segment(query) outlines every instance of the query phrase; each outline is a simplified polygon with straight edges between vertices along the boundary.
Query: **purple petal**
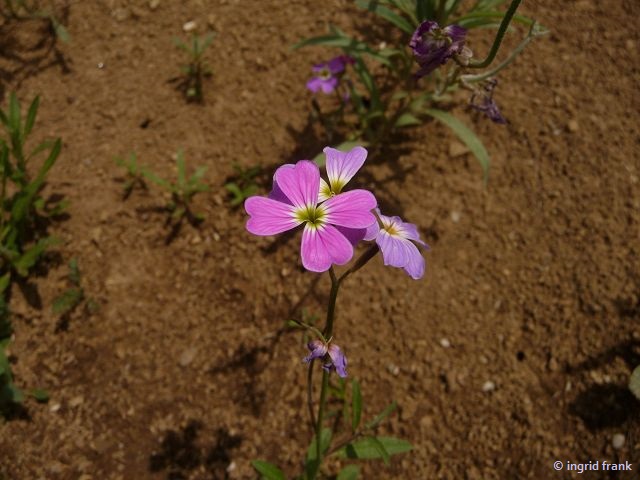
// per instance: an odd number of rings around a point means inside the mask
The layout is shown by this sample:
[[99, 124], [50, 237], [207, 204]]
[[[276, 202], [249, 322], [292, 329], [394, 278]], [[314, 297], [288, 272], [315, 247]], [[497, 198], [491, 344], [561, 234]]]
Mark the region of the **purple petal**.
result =
[[[284, 193], [279, 186], [277, 182], [274, 177], [272, 191], [268, 194], [268, 198], [287, 204], [292, 205], [290, 201]], [[291, 165], [292, 169], [295, 165]]]
[[367, 229], [354, 229], [341, 226], [334, 227], [347, 238], [351, 244], [355, 247], [358, 243], [364, 239]]
[[369, 241], [376, 239], [381, 230], [379, 224], [376, 222], [366, 229], [364, 240]]
[[381, 231], [377, 238], [377, 242], [383, 255], [384, 264], [390, 266], [401, 268], [405, 267], [410, 261], [412, 252], [410, 246], [415, 247], [410, 241], [390, 234], [384, 230]]
[[328, 348], [325, 343], [320, 340], [313, 340], [307, 344], [307, 348], [312, 352], [302, 360], [305, 362], [309, 362], [314, 359], [323, 357], [327, 354]]
[[296, 208], [305, 208], [309, 206], [316, 206], [318, 198], [320, 175], [318, 166], [313, 162], [306, 160], [302, 160], [297, 162], [293, 168], [286, 165], [277, 169], [274, 176], [274, 181], [282, 192], [291, 202]]
[[348, 152], [344, 152], [327, 146], [323, 151], [326, 156], [326, 168], [329, 181], [337, 194], [341, 189], [357, 172], [361, 168], [365, 161], [368, 153], [366, 149], [360, 146], [356, 146]]
[[314, 77], [308, 81], [306, 85], [307, 89], [314, 93], [316, 93], [323, 87], [324, 81], [324, 80], [318, 77]]
[[408, 248], [410, 252], [409, 255], [409, 261], [404, 269], [409, 275], [409, 276], [415, 280], [417, 280], [423, 277], [425, 272], [426, 264], [425, 260], [415, 245], [409, 242]]
[[408, 239], [412, 240], [417, 243], [428, 249], [429, 247], [425, 242], [421, 240], [420, 235], [417, 229], [417, 226], [411, 223], [401, 221], [401, 223], [396, 227], [401, 235]]
[[320, 184], [318, 202], [322, 202], [330, 198], [331, 196], [331, 189], [327, 182], [323, 179], [321, 177], [320, 182]]
[[359, 189], [337, 194], [322, 204], [326, 208], [327, 214], [327, 222], [336, 225], [344, 226], [350, 228], [367, 228], [377, 221], [371, 210], [377, 206], [377, 202], [373, 194], [366, 190]]
[[327, 64], [328, 69], [331, 73], [333, 75], [339, 74], [345, 70], [345, 59], [343, 55], [341, 55], [331, 59]]
[[251, 233], [262, 236], [278, 234], [291, 229], [302, 223], [294, 217], [292, 206], [269, 198], [257, 196], [254, 196], [247, 199], [244, 204], [245, 209], [250, 217], [246, 225], [247, 230]]
[[346, 369], [347, 363], [346, 357], [338, 346], [332, 343], [328, 348], [328, 352], [334, 367], [335, 367], [336, 371], [340, 377], [345, 378], [347, 375]]
[[338, 79], [334, 77], [331, 77], [326, 79], [322, 79], [322, 81], [321, 88], [324, 94], [329, 94], [333, 92], [337, 86], [338, 84]]
[[336, 228], [331, 225], [324, 225], [317, 227], [313, 227], [307, 224], [304, 229], [302, 237], [301, 252], [303, 266], [310, 271], [319, 272], [323, 272], [329, 269], [332, 264], [343, 265], [350, 261], [353, 256], [353, 247], [346, 237], [339, 232]]

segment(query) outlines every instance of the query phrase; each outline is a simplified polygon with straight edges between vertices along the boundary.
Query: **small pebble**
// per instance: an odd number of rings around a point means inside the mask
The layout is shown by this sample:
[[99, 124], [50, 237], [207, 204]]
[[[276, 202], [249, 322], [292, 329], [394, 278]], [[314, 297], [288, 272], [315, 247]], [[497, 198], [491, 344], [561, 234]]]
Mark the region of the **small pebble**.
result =
[[579, 126], [578, 122], [574, 119], [573, 119], [569, 121], [567, 125], [570, 132], [575, 133], [579, 130]]
[[482, 389], [483, 392], [487, 393], [495, 390], [496, 386], [494, 382], [490, 381], [488, 381], [483, 384]]
[[191, 347], [182, 352], [182, 353], [179, 358], [179, 362], [180, 366], [185, 367], [192, 363], [196, 355], [197, 351], [195, 348]]
[[452, 211], [451, 214], [451, 219], [454, 223], [458, 223], [460, 221], [461, 217], [461, 213], [457, 211]]
[[229, 465], [227, 466], [226, 471], [229, 473], [233, 471], [237, 468], [235, 461], [231, 461]]
[[194, 21], [187, 21], [183, 26], [183, 28], [184, 32], [188, 33], [196, 29], [197, 25], [198, 24]]
[[52, 405], [51, 403], [50, 409], [49, 407], [50, 412], [54, 413], [60, 410], [61, 406], [61, 404], [59, 403], [53, 403]]
[[156, 10], [158, 7], [160, 3], [160, 0], [150, 0], [149, 4], [149, 8], [152, 10]]
[[618, 433], [613, 435], [612, 440], [612, 445], [614, 449], [618, 450], [623, 448], [625, 444], [625, 436], [622, 434]]
[[440, 345], [444, 348], [450, 348], [451, 344], [449, 340], [446, 338], [442, 338], [440, 341]]
[[388, 364], [387, 368], [390, 373], [395, 376], [399, 375], [400, 369], [397, 365], [391, 363], [389, 364]]

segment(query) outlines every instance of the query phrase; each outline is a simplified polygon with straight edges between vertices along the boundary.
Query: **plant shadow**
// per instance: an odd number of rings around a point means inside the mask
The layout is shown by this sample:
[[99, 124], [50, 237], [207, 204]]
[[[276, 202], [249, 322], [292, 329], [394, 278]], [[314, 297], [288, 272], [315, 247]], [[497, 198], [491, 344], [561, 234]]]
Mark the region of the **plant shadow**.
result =
[[227, 469], [231, 461], [231, 452], [241, 444], [243, 440], [242, 436], [230, 434], [225, 428], [219, 428], [206, 440], [202, 439], [203, 427], [202, 423], [196, 420], [190, 420], [187, 425], [179, 430], [171, 430], [166, 433], [161, 443], [159, 452], [152, 453], [149, 458], [149, 471], [154, 473], [165, 472], [167, 480], [185, 480], [191, 478], [191, 471], [206, 471], [208, 480], [223, 480], [228, 478]]

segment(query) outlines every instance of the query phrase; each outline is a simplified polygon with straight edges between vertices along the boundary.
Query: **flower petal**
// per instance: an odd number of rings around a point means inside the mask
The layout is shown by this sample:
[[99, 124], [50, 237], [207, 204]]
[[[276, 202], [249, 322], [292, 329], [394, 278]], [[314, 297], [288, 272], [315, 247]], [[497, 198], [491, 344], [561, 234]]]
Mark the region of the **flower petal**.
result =
[[331, 225], [324, 225], [316, 227], [306, 224], [302, 235], [301, 254], [303, 266], [310, 271], [319, 272], [323, 272], [329, 269], [332, 264], [343, 265], [350, 261], [353, 256], [353, 247], [347, 238]]
[[305, 208], [308, 206], [316, 206], [318, 199], [320, 175], [318, 166], [313, 162], [306, 160], [300, 160], [293, 167], [285, 165], [277, 169], [274, 176], [274, 182], [295, 207], [300, 208]]
[[368, 153], [366, 149], [360, 146], [356, 146], [348, 152], [344, 152], [327, 146], [323, 151], [326, 155], [326, 165], [327, 175], [332, 188], [335, 193], [339, 193], [344, 186], [357, 172], [361, 168], [365, 161]]
[[318, 77], [313, 77], [308, 81], [306, 85], [307, 89], [314, 93], [316, 93], [323, 87], [324, 81], [324, 80]]
[[417, 229], [417, 226], [411, 223], [405, 222], [400, 221], [400, 223], [396, 224], [396, 228], [403, 237], [414, 241], [429, 250], [429, 246], [425, 242], [421, 240], [420, 235]]
[[324, 94], [329, 94], [333, 92], [337, 86], [338, 84], [338, 79], [334, 77], [331, 77], [327, 79], [322, 79], [322, 82], [321, 87]]
[[294, 217], [292, 206], [269, 198], [258, 196], [252, 196], [246, 200], [244, 206], [246, 211], [250, 216], [246, 226], [247, 230], [251, 233], [262, 236], [278, 234], [291, 229], [302, 223]]
[[341, 226], [335, 226], [336, 229], [347, 238], [351, 244], [355, 247], [358, 243], [364, 239], [367, 231], [367, 229], [354, 229]]
[[334, 367], [339, 376], [343, 378], [347, 377], [346, 367], [347, 365], [347, 359], [338, 346], [332, 343], [328, 348], [328, 352]]
[[327, 222], [336, 225], [344, 226], [350, 228], [367, 228], [376, 222], [376, 218], [371, 211], [376, 207], [377, 202], [373, 194], [366, 190], [359, 189], [337, 194], [323, 203], [327, 214]]
[[411, 251], [409, 246], [413, 246], [410, 241], [394, 235], [390, 235], [386, 230], [381, 230], [376, 241], [383, 255], [384, 264], [390, 266], [402, 268], [408, 264], [411, 258]]
[[331, 197], [331, 190], [329, 186], [325, 180], [321, 178], [320, 180], [320, 184], [318, 201], [321, 202], [325, 201]]
[[326, 344], [320, 340], [316, 339], [308, 343], [307, 346], [311, 353], [302, 360], [307, 363], [314, 359], [323, 357], [327, 354], [328, 348]]
[[423, 277], [425, 272], [426, 267], [426, 263], [424, 258], [415, 245], [409, 242], [407, 248], [409, 252], [409, 261], [404, 268], [404, 269], [415, 281]]

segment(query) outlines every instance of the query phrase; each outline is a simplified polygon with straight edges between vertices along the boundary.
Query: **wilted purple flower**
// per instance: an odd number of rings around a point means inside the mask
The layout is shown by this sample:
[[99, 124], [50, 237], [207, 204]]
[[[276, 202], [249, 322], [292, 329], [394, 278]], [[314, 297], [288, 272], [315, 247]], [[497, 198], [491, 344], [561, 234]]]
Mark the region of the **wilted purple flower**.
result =
[[285, 164], [275, 171], [273, 190], [269, 197], [253, 196], [246, 200], [244, 206], [250, 217], [246, 225], [247, 230], [255, 235], [268, 236], [283, 232], [304, 224], [301, 247], [302, 264], [308, 271], [323, 272], [329, 269], [332, 264], [343, 265], [350, 261], [353, 255], [353, 244], [342, 229], [364, 229], [375, 223], [375, 217], [370, 211], [376, 207], [377, 202], [373, 194], [366, 190], [358, 189], [336, 195], [319, 204], [320, 174], [317, 164], [307, 160], [302, 160], [294, 164]]
[[325, 94], [329, 94], [333, 92], [338, 85], [341, 74], [345, 71], [347, 64], [353, 64], [353, 59], [347, 55], [340, 55], [324, 63], [313, 65], [312, 70], [314, 73], [314, 77], [308, 81], [306, 86], [311, 92], [316, 93], [320, 90]]
[[330, 342], [326, 343], [317, 339], [308, 343], [307, 346], [311, 353], [303, 359], [307, 363], [317, 358], [322, 359], [328, 354], [328, 361], [322, 367], [327, 371], [335, 370], [340, 377], [345, 378], [347, 375], [346, 369], [347, 361], [346, 357], [338, 346]]
[[[494, 79], [487, 82], [484, 87], [483, 92], [475, 92], [472, 96], [470, 102], [471, 107], [484, 113], [495, 123], [506, 124], [507, 122], [501, 113], [497, 105], [493, 99], [493, 91], [497, 84], [497, 80]], [[476, 104], [475, 99], [477, 95], [481, 96], [480, 102]]]
[[441, 29], [437, 22], [428, 20], [421, 23], [412, 36], [409, 45], [413, 52], [415, 58], [421, 68], [415, 75], [417, 79], [429, 74], [439, 66], [447, 62], [452, 56], [462, 53], [466, 35], [466, 29], [457, 25], [449, 25]]
[[368, 228], [365, 236], [365, 240], [375, 240], [382, 253], [384, 264], [404, 269], [413, 279], [420, 279], [424, 275], [425, 269], [425, 261], [421, 253], [413, 242], [414, 242], [428, 249], [428, 245], [421, 240], [417, 228], [414, 224], [403, 222], [399, 216], [389, 217], [382, 215], [378, 209], [377, 211], [382, 226], [375, 224]]

